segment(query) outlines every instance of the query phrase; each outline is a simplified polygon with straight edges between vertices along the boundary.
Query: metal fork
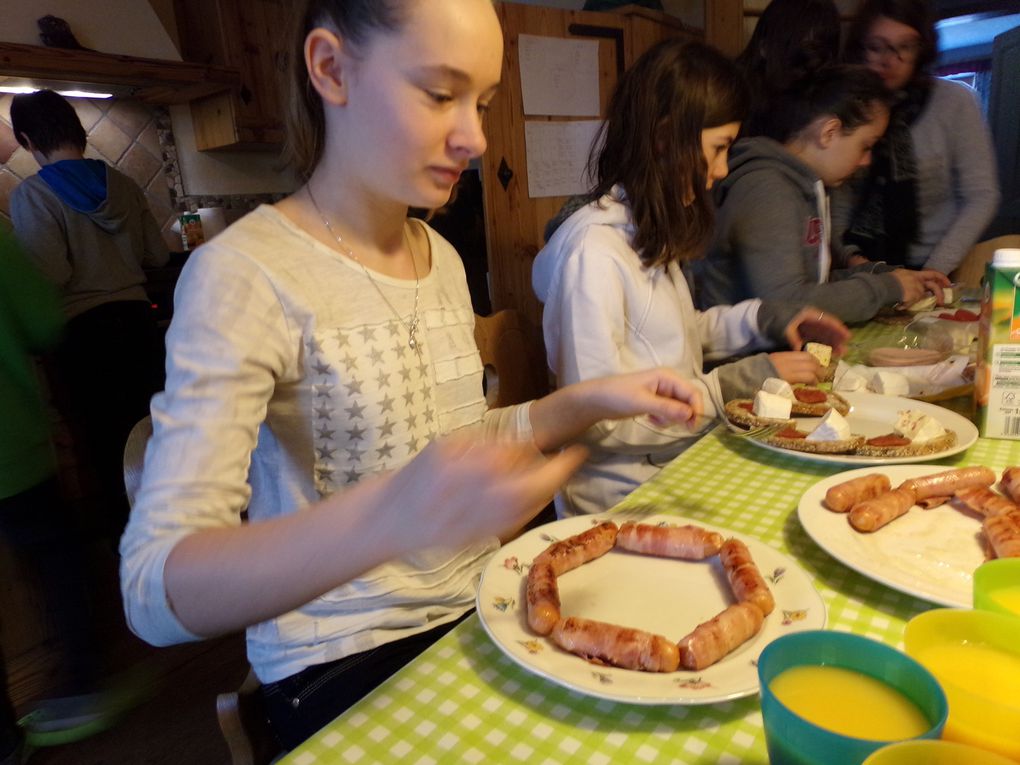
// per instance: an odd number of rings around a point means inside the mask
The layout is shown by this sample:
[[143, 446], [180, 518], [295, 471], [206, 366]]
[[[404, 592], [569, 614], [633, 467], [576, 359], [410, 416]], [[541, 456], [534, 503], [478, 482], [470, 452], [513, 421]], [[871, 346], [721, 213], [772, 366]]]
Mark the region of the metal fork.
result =
[[781, 423], [758, 426], [745, 431], [734, 433], [737, 438], [759, 437], [767, 437], [777, 432], [786, 427], [786, 423]]

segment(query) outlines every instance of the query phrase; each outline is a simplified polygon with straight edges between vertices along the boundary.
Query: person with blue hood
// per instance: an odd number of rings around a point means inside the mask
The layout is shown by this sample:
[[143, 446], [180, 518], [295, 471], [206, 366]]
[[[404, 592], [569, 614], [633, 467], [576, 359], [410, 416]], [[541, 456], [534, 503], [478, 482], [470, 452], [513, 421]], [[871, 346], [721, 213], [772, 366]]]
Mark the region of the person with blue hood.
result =
[[60, 290], [67, 327], [64, 341], [55, 353], [55, 393], [75, 435], [80, 457], [91, 459], [103, 506], [109, 511], [102, 523], [102, 533], [118, 539], [128, 515], [122, 475], [122, 454], [127, 435], [137, 421], [147, 415], [150, 396], [162, 387], [162, 352], [151, 304], [143, 286], [146, 280], [143, 268], [165, 265], [170, 255], [141, 189], [133, 181], [101, 160], [85, 159], [86, 134], [71, 103], [51, 90], [14, 96], [10, 109], [12, 128], [18, 142], [31, 153], [41, 167], [39, 173], [20, 184], [11, 195], [10, 211], [17, 237], [33, 264]]

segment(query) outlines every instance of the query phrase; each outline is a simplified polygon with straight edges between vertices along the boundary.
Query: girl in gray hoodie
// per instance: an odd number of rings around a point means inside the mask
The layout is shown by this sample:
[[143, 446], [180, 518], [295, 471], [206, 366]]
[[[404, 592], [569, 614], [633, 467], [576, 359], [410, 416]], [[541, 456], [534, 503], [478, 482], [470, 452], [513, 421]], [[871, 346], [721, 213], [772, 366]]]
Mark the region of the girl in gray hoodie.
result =
[[929, 290], [941, 300], [941, 287], [949, 284], [945, 275], [935, 271], [911, 271], [874, 263], [844, 268], [831, 231], [828, 189], [837, 186], [870, 161], [871, 148], [883, 134], [889, 117], [888, 98], [878, 77], [861, 67], [835, 66], [820, 70], [788, 90], [775, 104], [776, 140], [762, 136], [739, 140], [730, 153], [728, 176], [716, 187], [717, 223], [706, 260], [694, 264], [698, 306], [702, 309], [756, 297], [818, 306], [848, 322], [864, 321], [874, 316], [883, 306], [917, 301]]

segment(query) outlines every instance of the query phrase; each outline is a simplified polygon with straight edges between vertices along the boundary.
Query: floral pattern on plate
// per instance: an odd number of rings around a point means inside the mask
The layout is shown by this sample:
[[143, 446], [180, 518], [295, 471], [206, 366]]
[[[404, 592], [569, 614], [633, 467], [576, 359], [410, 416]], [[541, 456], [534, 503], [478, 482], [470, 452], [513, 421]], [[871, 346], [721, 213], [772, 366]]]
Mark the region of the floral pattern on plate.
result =
[[[527, 669], [554, 682], [587, 695], [636, 704], [708, 704], [750, 695], [758, 691], [756, 658], [767, 643], [785, 632], [822, 628], [825, 622], [825, 606], [806, 573], [792, 558], [756, 540], [696, 520], [632, 510], [626, 513], [568, 518], [535, 529], [503, 546], [486, 565], [478, 591], [477, 603], [480, 622], [499, 648], [511, 659]], [[778, 603], [759, 634], [714, 665], [698, 672], [648, 673], [592, 664], [557, 647], [549, 638], [536, 635], [527, 627], [525, 590], [527, 574], [534, 557], [552, 544], [610, 519], [618, 524], [630, 520], [664, 526], [693, 524], [744, 540]], [[717, 555], [705, 561], [685, 561], [641, 555], [616, 549], [558, 578], [563, 614], [581, 616], [652, 631], [677, 640], [730, 605], [734, 601]]]

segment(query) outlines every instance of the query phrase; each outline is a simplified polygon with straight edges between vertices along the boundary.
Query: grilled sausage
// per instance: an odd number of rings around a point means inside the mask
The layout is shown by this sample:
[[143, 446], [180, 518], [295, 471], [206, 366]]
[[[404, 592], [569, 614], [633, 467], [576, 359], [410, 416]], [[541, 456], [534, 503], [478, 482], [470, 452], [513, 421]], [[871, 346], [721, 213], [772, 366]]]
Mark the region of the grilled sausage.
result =
[[986, 517], [982, 524], [985, 535], [995, 554], [998, 558], [1015, 557], [1020, 557], [1020, 511], [1012, 511], [1004, 514]]
[[694, 525], [675, 527], [628, 523], [621, 526], [615, 542], [618, 547], [635, 552], [665, 557], [689, 560], [701, 560], [718, 553], [723, 542], [722, 535]]
[[665, 637], [644, 631], [576, 617], [569, 617], [558, 621], [552, 631], [551, 637], [559, 647], [593, 661], [623, 668], [655, 672], [673, 672], [679, 667], [679, 648]]
[[864, 501], [856, 505], [850, 510], [848, 519], [851, 526], [859, 532], [872, 532], [880, 528], [904, 514], [915, 504], [915, 496], [913, 492], [901, 487], [876, 498]]
[[764, 621], [764, 616], [758, 607], [752, 602], [741, 602], [731, 606], [707, 622], [700, 625], [679, 641], [680, 664], [687, 670], [701, 670], [718, 661], [759, 632]]
[[1001, 485], [1007, 496], [1015, 502], [1020, 502], [1020, 467], [1007, 467], [1003, 472], [1001, 480]]
[[753, 560], [747, 546], [738, 539], [729, 539], [722, 545], [719, 555], [734, 595], [739, 602], [748, 601], [754, 603], [764, 616], [772, 612], [775, 606], [774, 598], [765, 581]]
[[584, 532], [553, 544], [534, 559], [534, 563], [545, 562], [551, 565], [557, 577], [608, 552], [614, 546], [619, 528], [613, 522], [605, 522]]
[[885, 474], [875, 473], [862, 476], [830, 487], [826, 493], [825, 500], [826, 507], [835, 512], [843, 513], [847, 512], [857, 503], [877, 497], [881, 494], [891, 490], [891, 482]]
[[1014, 511], [1020, 510], [1020, 506], [1014, 502], [984, 486], [974, 486], [961, 489], [956, 492], [955, 497], [968, 508], [986, 517], [1000, 515]]
[[996, 475], [991, 469], [981, 466], [974, 466], [949, 470], [904, 481], [898, 488], [909, 490], [913, 493], [915, 500], [936, 496], [945, 496], [954, 494], [957, 490], [971, 486], [990, 486], [996, 481]]
[[548, 635], [560, 618], [560, 603], [556, 576], [551, 565], [545, 562], [532, 564], [528, 574], [526, 588], [527, 612], [528, 623], [532, 630], [541, 635]]

